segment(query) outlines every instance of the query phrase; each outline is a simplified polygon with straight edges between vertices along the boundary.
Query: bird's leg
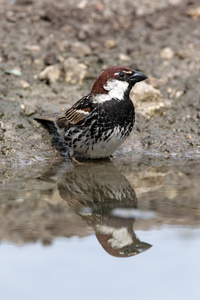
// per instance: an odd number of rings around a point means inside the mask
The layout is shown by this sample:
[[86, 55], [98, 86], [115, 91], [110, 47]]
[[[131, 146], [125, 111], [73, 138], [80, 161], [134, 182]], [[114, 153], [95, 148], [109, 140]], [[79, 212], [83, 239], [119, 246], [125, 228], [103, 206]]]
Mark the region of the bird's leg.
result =
[[79, 162], [73, 155], [72, 160], [73, 162], [78, 165], [84, 165], [84, 163]]

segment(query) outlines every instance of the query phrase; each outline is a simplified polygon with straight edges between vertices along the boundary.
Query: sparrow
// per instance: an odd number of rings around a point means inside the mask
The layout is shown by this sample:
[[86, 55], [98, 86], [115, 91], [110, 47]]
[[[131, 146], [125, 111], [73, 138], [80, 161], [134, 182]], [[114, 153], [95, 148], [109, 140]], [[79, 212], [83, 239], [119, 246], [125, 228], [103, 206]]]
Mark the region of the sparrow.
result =
[[112, 66], [103, 71], [103, 72], [94, 83], [90, 93], [79, 100], [73, 106], [58, 117], [55, 123], [58, 133], [62, 138], [69, 149], [69, 155], [72, 157], [77, 154], [83, 158], [96, 159], [106, 158], [112, 156], [113, 152], [119, 147], [130, 134], [133, 128], [135, 117], [134, 105], [129, 96], [131, 90], [136, 83], [147, 79], [147, 76], [139, 72], [123, 66]]

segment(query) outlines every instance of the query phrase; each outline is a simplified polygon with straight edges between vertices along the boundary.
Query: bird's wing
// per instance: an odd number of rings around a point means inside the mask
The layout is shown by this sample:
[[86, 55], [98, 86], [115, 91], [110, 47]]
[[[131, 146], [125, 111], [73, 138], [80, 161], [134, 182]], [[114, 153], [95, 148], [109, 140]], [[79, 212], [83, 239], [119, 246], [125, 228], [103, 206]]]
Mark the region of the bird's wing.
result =
[[85, 120], [91, 113], [94, 108], [94, 107], [91, 101], [90, 102], [91, 96], [90, 94], [82, 98], [78, 101], [69, 109], [64, 113], [58, 117], [56, 123], [59, 128], [67, 127], [72, 126], [79, 126], [84, 124]]

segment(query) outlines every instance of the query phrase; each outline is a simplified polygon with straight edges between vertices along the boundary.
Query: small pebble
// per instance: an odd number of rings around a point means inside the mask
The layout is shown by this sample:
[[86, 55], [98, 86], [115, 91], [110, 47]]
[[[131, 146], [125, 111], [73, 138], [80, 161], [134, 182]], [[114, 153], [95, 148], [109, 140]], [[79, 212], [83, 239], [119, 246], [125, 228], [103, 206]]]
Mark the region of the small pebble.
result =
[[117, 43], [113, 40], [106, 40], [104, 44], [106, 47], [111, 49], [116, 47], [117, 45]]
[[36, 113], [36, 109], [30, 106], [26, 106], [25, 110], [25, 114], [26, 116], [30, 116]]
[[119, 59], [122, 61], [126, 61], [126, 62], [130, 61], [130, 57], [125, 54], [121, 53], [119, 55]]
[[91, 49], [87, 44], [80, 42], [76, 42], [72, 44], [71, 45], [70, 49], [72, 53], [73, 53], [78, 57], [82, 57], [90, 55], [92, 53]]
[[182, 2], [182, 0], [168, 0], [168, 3], [171, 5], [176, 6], [181, 4]]
[[20, 77], [22, 75], [21, 71], [18, 69], [14, 69], [10, 70], [6, 70], [5, 73], [11, 75], [15, 75], [13, 76]]
[[46, 80], [52, 84], [56, 83], [60, 77], [61, 71], [60, 73], [60, 69], [58, 65], [53, 65], [46, 67], [38, 76], [37, 75], [38, 79], [42, 80]]
[[23, 89], [28, 90], [26, 89], [30, 89], [30, 85], [27, 81], [21, 80], [20, 79], [19, 83]]
[[163, 59], [169, 60], [173, 58], [174, 56], [174, 52], [171, 48], [167, 47], [163, 49], [162, 49], [160, 54]]
[[49, 52], [45, 55], [44, 60], [44, 64], [47, 66], [56, 64], [58, 62], [57, 59], [56, 54], [53, 52]]
[[80, 85], [82, 85], [84, 79], [87, 77], [88, 73], [88, 68], [85, 64], [81, 63], [76, 59], [72, 57], [69, 58], [65, 60], [63, 65], [65, 73], [65, 81], [68, 82], [73, 83], [73, 84], [77, 83]]
[[41, 50], [40, 46], [36, 45], [27, 45], [26, 44], [25, 49], [32, 51], [40, 51]]
[[200, 17], [200, 6], [197, 6], [199, 7], [189, 9], [188, 11], [187, 9], [186, 15], [190, 16], [191, 17]]
[[167, 92], [168, 94], [170, 99], [176, 98], [177, 99], [181, 97], [184, 93], [184, 91], [179, 90], [176, 88], [173, 89], [169, 87], [168, 89], [167, 87]]

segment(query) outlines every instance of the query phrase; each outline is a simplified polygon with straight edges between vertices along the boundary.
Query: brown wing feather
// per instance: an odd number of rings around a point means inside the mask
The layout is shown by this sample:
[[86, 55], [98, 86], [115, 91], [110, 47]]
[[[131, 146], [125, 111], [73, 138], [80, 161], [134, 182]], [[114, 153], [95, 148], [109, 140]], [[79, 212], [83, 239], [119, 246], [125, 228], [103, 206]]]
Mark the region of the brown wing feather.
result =
[[56, 122], [57, 126], [61, 128], [63, 127], [74, 126], [78, 126], [82, 125], [85, 121], [85, 118], [90, 115], [90, 114], [92, 110], [93, 109], [92, 104], [90, 101], [90, 95], [84, 97], [77, 102], [69, 109], [64, 113], [58, 117]]

